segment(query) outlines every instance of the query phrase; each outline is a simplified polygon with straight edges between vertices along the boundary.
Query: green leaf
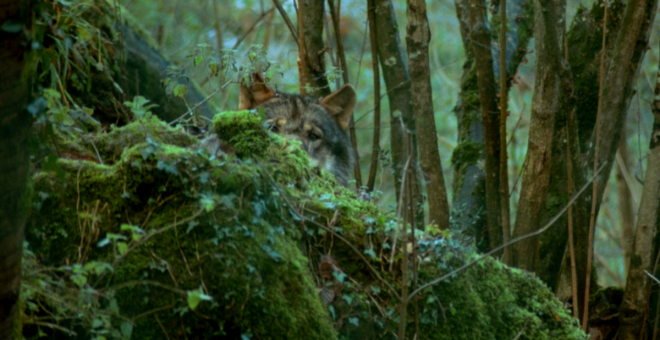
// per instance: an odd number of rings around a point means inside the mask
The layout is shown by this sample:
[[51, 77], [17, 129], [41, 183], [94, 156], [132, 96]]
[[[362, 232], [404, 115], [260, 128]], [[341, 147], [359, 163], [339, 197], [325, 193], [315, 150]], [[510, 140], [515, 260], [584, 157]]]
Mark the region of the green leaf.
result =
[[219, 66], [217, 62], [213, 62], [209, 64], [209, 69], [210, 67], [213, 76], [217, 76], [219, 73]]
[[87, 263], [84, 265], [85, 270], [89, 272], [92, 272], [97, 275], [100, 275], [107, 271], [113, 272], [114, 270], [112, 266], [109, 263], [105, 262], [96, 261], [92, 261]]
[[132, 323], [127, 321], [127, 322], [122, 323], [121, 327], [120, 325], [121, 332], [124, 338], [128, 339], [132, 338], [131, 337], [133, 326], [133, 324]]
[[202, 192], [200, 196], [200, 204], [203, 209], [207, 212], [209, 212], [213, 210], [215, 206], [215, 202], [216, 200], [213, 193], [209, 192]]
[[92, 323], [92, 328], [98, 328], [102, 326], [103, 326], [103, 321], [99, 319], [94, 319]]
[[178, 169], [176, 165], [176, 163], [169, 163], [162, 160], [158, 160], [157, 165], [157, 169], [162, 170], [168, 173], [173, 175], [177, 175], [179, 174]]
[[212, 297], [208, 295], [203, 293], [203, 292], [200, 287], [199, 289], [187, 292], [187, 296], [188, 296], [187, 300], [189, 308], [194, 311], [201, 301], [212, 301]]
[[187, 89], [187, 87], [186, 86], [182, 84], [179, 84], [175, 86], [173, 92], [176, 97], [178, 97], [182, 98], [186, 95]]
[[373, 249], [369, 249], [371, 248], [364, 250], [364, 254], [365, 254], [374, 259], [378, 258], [377, 257], [376, 254]]
[[117, 244], [117, 248], [120, 254], [120, 255], [124, 255], [127, 252], [128, 248], [127, 243], [123, 242], [118, 242]]
[[84, 275], [76, 274], [72, 274], [70, 278], [72, 282], [73, 282], [79, 287], [81, 287], [87, 283], [87, 279]]
[[200, 56], [196, 56], [194, 60], [194, 66], [197, 66], [203, 62], [204, 58], [203, 56], [199, 55]]

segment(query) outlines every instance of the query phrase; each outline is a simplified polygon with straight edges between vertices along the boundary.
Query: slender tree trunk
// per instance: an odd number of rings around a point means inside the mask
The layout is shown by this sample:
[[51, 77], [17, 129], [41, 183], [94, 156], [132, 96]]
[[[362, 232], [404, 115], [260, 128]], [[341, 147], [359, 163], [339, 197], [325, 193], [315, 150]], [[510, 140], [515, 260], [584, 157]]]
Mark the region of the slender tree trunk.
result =
[[497, 103], [497, 95], [495, 77], [493, 70], [493, 62], [490, 49], [491, 41], [491, 36], [487, 21], [486, 4], [484, 0], [470, 0], [469, 20], [471, 29], [470, 35], [472, 43], [472, 48], [476, 63], [477, 81], [481, 111], [481, 116], [484, 133], [485, 183], [486, 218], [491, 249], [501, 245], [503, 238], [501, 223], [501, 203], [499, 193], [499, 179], [500, 169], [499, 156], [500, 152], [499, 119]]
[[643, 318], [647, 308], [649, 287], [652, 281], [645, 272], [653, 272], [654, 261], [657, 249], [654, 249], [654, 240], [657, 234], [658, 208], [660, 200], [660, 75], [659, 69], [655, 89], [655, 98], [652, 108], [654, 119], [648, 156], [646, 173], [632, 248], [631, 253], [631, 258], [623, 300], [619, 310], [619, 321], [621, 326], [619, 330], [619, 339], [626, 340], [636, 340], [640, 338], [640, 332], [642, 328]]
[[429, 221], [438, 225], [442, 229], [449, 228], [449, 209], [441, 162], [438, 149], [438, 145], [434, 114], [432, 103], [432, 94], [428, 50], [428, 45], [431, 37], [426, 10], [426, 4], [424, 0], [407, 0], [407, 13], [408, 21], [406, 38], [411, 76], [411, 92], [412, 106], [415, 114], [417, 125], [419, 155], [422, 171], [426, 180], [426, 188], [429, 205]]
[[[534, 87], [530, 128], [527, 153], [514, 232], [514, 238], [536, 231], [541, 225], [538, 217], [544, 204], [545, 194], [549, 186], [551, 165], [555, 114], [560, 109], [560, 98], [562, 94], [560, 85], [559, 66], [563, 58], [561, 39], [563, 35], [563, 26], [555, 24], [566, 19], [561, 11], [562, 7], [562, 0], [548, 0], [544, 1], [535, 1], [536, 26], [535, 31], [535, 48], [537, 52], [536, 71], [536, 79]], [[539, 259], [539, 237], [533, 237], [513, 245], [513, 265], [532, 272], [536, 272]]]
[[[20, 338], [20, 325], [16, 319], [19, 315], [19, 299], [22, 257], [22, 247], [25, 221], [29, 205], [29, 195], [27, 189], [27, 182], [30, 170], [28, 154], [28, 138], [31, 119], [29, 114], [25, 109], [29, 99], [29, 78], [22, 77], [24, 69], [24, 43], [21, 29], [18, 33], [0, 31], [0, 103], [0, 163], [0, 340]], [[8, 19], [18, 20], [20, 1], [0, 0], [0, 26]]]
[[303, 14], [298, 17], [302, 19], [302, 37], [300, 37], [304, 43], [305, 60], [303, 64], [307, 83], [312, 87], [312, 92], [307, 94], [323, 97], [331, 93], [325, 73], [325, 46], [323, 41], [324, 1], [318, 0], [300, 0], [298, 3], [298, 9]]
[[398, 26], [393, 6], [391, 0], [374, 0], [376, 13], [375, 18], [377, 44], [380, 64], [387, 89], [390, 111], [390, 139], [391, 157], [394, 173], [397, 202], [409, 202], [406, 198], [399, 200], [403, 168], [407, 158], [404, 148], [405, 138], [400, 122], [399, 117], [403, 119], [406, 129], [412, 133], [413, 143], [413, 161], [409, 166], [412, 176], [409, 183], [413, 189], [413, 197], [416, 207], [415, 220], [419, 228], [423, 227], [424, 221], [423, 203], [419, 179], [417, 144], [417, 138], [414, 113], [411, 106], [410, 78], [399, 36]]

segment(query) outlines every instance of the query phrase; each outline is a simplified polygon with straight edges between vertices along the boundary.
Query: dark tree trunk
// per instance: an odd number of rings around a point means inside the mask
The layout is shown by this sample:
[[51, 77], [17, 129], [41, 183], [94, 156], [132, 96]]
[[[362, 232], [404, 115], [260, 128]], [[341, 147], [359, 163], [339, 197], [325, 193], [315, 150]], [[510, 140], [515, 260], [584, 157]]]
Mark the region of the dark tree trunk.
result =
[[[25, 221], [30, 204], [30, 196], [27, 189], [27, 180], [29, 175], [28, 138], [31, 120], [29, 114], [25, 109], [29, 99], [29, 77], [23, 77], [25, 63], [23, 56], [25, 44], [21, 29], [18, 33], [0, 32], [0, 104], [0, 164], [0, 339], [14, 339], [17, 335], [15, 331], [21, 332], [17, 329], [16, 319], [19, 315], [19, 299], [22, 257], [22, 247]], [[0, 25], [10, 19], [19, 20], [20, 1], [1, 0], [0, 5]]]
[[499, 129], [500, 119], [497, 104], [497, 95], [495, 77], [493, 70], [493, 61], [490, 48], [491, 44], [491, 36], [488, 24], [485, 0], [470, 0], [469, 21], [471, 29], [470, 33], [472, 53], [475, 57], [475, 62], [477, 77], [477, 83], [484, 135], [485, 181], [486, 220], [491, 249], [502, 244], [503, 236], [501, 224], [501, 204], [499, 192], [500, 188], [499, 178], [500, 174], [500, 165], [499, 161], [500, 149], [500, 136]]
[[375, 0], [377, 43], [380, 64], [387, 89], [390, 111], [390, 137], [391, 157], [394, 173], [397, 202], [407, 202], [407, 199], [400, 200], [400, 187], [403, 169], [406, 159], [406, 154], [404, 148], [404, 135], [399, 117], [403, 119], [406, 129], [412, 133], [413, 141], [413, 162], [409, 165], [413, 176], [411, 183], [417, 210], [415, 220], [418, 226], [423, 227], [424, 219], [423, 203], [419, 179], [418, 166], [417, 139], [415, 119], [411, 104], [410, 81], [410, 75], [404, 58], [404, 54], [398, 32], [398, 26], [391, 0]]
[[432, 92], [430, 80], [430, 72], [428, 46], [431, 36], [427, 18], [426, 3], [422, 0], [407, 0], [407, 13], [408, 21], [406, 38], [411, 78], [411, 91], [412, 107], [415, 114], [417, 124], [418, 144], [421, 168], [426, 181], [426, 189], [429, 205], [429, 222], [437, 224], [441, 229], [447, 229], [449, 225], [449, 209], [441, 162], [438, 149], [438, 145], [432, 101]]

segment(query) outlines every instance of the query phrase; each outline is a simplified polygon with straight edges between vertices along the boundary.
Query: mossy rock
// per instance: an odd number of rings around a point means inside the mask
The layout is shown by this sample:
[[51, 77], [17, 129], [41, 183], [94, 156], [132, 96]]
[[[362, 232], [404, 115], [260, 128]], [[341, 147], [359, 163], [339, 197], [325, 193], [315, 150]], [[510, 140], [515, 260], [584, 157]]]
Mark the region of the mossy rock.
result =
[[[258, 120], [243, 121], [246, 113], [228, 113], [225, 129], [234, 129], [233, 142], [260, 141], [266, 148], [253, 157], [225, 155], [210, 158], [183, 130], [171, 128], [156, 119], [146, 119], [106, 134], [78, 136], [63, 145], [94, 142], [106, 161], [104, 165], [88, 160], [59, 160], [64, 177], [42, 171], [34, 175], [35, 209], [27, 228], [29, 243], [40, 263], [52, 265], [106, 263], [113, 272], [72, 274], [58, 287], [92, 291], [101, 302], [77, 301], [86, 306], [69, 318], [78, 320], [74, 326], [80, 337], [88, 337], [101, 328], [120, 338], [150, 339], [175, 338], [202, 339], [218, 338], [285, 339], [392, 339], [396, 331], [401, 255], [390, 250], [399, 222], [394, 213], [381, 211], [376, 205], [337, 185], [332, 176], [310, 168], [308, 159], [297, 144], [262, 130]], [[586, 339], [574, 321], [538, 279], [489, 259], [419, 294], [420, 339], [509, 339], [520, 333], [519, 339]], [[440, 239], [417, 232], [420, 284], [450, 271], [477, 255], [449, 237]], [[58, 302], [32, 292], [27, 301], [39, 298], [42, 305], [53, 305]], [[408, 335], [412, 338], [414, 330], [414, 303], [410, 304]], [[246, 123], [255, 134], [243, 134]], [[61, 333], [50, 329], [51, 337]]]

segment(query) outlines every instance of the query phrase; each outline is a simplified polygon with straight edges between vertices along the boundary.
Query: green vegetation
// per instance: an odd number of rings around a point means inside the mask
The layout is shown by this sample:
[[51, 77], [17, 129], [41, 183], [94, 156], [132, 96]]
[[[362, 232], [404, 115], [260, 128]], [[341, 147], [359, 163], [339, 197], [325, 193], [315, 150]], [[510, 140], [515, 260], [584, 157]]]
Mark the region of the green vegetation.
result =
[[[396, 291], [400, 290], [398, 270], [387, 271], [390, 260], [397, 269], [402, 258], [390, 249], [399, 223], [394, 217], [337, 184], [326, 173], [315, 174], [298, 145], [275, 136], [258, 127], [232, 136], [238, 144], [242, 137], [269, 147], [261, 156], [239, 158], [229, 155], [209, 158], [204, 150], [198, 150], [185, 131], [173, 128], [150, 116], [106, 134], [61, 136], [60, 145], [94, 154], [93, 144], [106, 163], [83, 159], [62, 159], [57, 162], [65, 174], [62, 179], [54, 172], [39, 172], [34, 176], [35, 209], [28, 227], [29, 249], [25, 264], [24, 305], [26, 338], [38, 333], [31, 323], [46, 313], [55, 313], [67, 320], [60, 327], [99, 338], [161, 339], [165, 334], [171, 338], [249, 337], [259, 339], [317, 339], [382, 337], [395, 328], [396, 295], [367, 267], [367, 260]], [[420, 329], [424, 339], [495, 339], [511, 337], [521, 331], [521, 339], [582, 339], [575, 323], [539, 280], [489, 259], [419, 295]], [[460, 265], [475, 255], [452, 240], [416, 235], [420, 250], [420, 282], [425, 282]], [[252, 112], [224, 112], [215, 117], [227, 131], [245, 128], [245, 121], [256, 124]], [[329, 275], [323, 274], [324, 253], [335, 263]], [[62, 334], [61, 330], [39, 327], [44, 334]]]

